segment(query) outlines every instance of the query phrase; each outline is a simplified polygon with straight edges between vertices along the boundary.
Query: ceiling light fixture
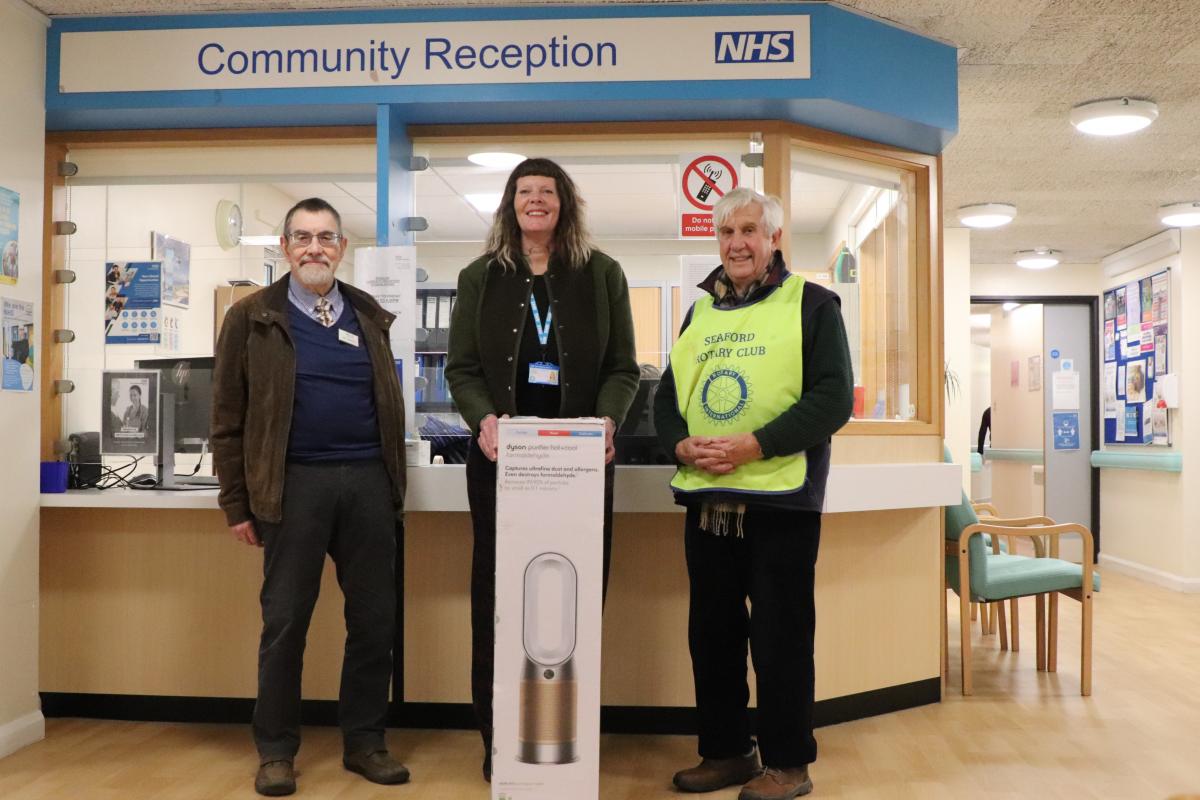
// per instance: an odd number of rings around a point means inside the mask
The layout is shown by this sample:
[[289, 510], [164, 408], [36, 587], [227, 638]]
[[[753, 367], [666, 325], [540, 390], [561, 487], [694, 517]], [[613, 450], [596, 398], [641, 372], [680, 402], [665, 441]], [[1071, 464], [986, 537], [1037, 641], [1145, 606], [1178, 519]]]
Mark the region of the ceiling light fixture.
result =
[[1150, 125], [1158, 117], [1158, 107], [1153, 101], [1132, 99], [1126, 97], [1094, 101], [1075, 106], [1070, 113], [1071, 124], [1078, 130], [1084, 133], [1101, 136], [1120, 136], [1140, 130]]
[[1039, 247], [1032, 250], [1016, 251], [1016, 265], [1028, 269], [1037, 270], [1051, 268], [1060, 263], [1058, 251], [1043, 247]]
[[465, 199], [478, 211], [482, 213], [494, 213], [499, 206], [502, 198], [502, 192], [488, 192], [484, 193], [468, 193], [464, 195]]
[[1161, 222], [1170, 227], [1192, 227], [1200, 225], [1200, 202], [1182, 202], [1163, 206], [1159, 209]]
[[985, 203], [962, 206], [958, 210], [958, 218], [960, 223], [970, 228], [993, 228], [1000, 227], [1009, 223], [1015, 218], [1017, 208], [1013, 205], [1002, 203]]
[[526, 159], [526, 156], [516, 153], [492, 151], [468, 154], [467, 158], [470, 162], [480, 166], [499, 169], [511, 169]]
[[1020, 303], [1010, 301], [1002, 304], [1002, 310], [1007, 313], [1012, 311], [1020, 307]]

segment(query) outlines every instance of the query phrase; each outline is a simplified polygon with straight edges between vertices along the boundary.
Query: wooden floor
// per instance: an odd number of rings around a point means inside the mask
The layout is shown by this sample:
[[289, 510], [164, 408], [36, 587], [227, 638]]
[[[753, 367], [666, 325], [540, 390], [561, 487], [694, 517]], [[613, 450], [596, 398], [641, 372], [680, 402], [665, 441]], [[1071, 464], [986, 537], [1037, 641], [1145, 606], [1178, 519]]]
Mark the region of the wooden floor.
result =
[[[1085, 699], [1078, 694], [1078, 604], [1061, 600], [1059, 673], [1039, 675], [1034, 668], [1032, 600], [1022, 607], [1023, 647], [1020, 653], [1000, 653], [994, 635], [983, 640], [975, 624], [977, 695], [964, 699], [958, 692], [957, 618], [951, 610], [951, 680], [941, 704], [818, 730], [820, 760], [811, 768], [818, 798], [1039, 798], [1114, 798], [1149, 800], [1200, 790], [1200, 596], [1175, 593], [1109, 573], [1096, 600], [1094, 696]], [[0, 798], [7, 800], [201, 800], [256, 797], [251, 783], [256, 764], [247, 727], [50, 719], [46, 739], [0, 761]], [[336, 729], [307, 729], [299, 762], [300, 797], [346, 800], [488, 798], [488, 787], [479, 776], [480, 749], [477, 734], [463, 731], [396, 731], [391, 734], [392, 749], [413, 769], [414, 782], [404, 787], [378, 787], [342, 770]], [[678, 796], [668, 787], [671, 772], [694, 761], [694, 740], [689, 737], [604, 736], [602, 746], [601, 797], [607, 800], [650, 800]], [[705, 796], [733, 800], [736, 788]]]

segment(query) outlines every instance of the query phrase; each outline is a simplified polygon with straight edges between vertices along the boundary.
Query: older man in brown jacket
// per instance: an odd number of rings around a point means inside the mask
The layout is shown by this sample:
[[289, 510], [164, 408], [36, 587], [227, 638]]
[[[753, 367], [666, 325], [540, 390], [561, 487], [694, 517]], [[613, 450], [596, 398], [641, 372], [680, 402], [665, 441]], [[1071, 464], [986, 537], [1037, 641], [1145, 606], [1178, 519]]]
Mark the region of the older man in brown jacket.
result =
[[402, 514], [405, 483], [403, 401], [387, 331], [395, 318], [367, 294], [333, 278], [347, 246], [336, 209], [314, 197], [297, 204], [286, 216], [281, 244], [291, 266], [290, 274], [230, 308], [217, 344], [212, 433], [214, 460], [221, 486], [219, 501], [236, 540], [264, 548], [263, 620], [253, 732], [260, 759], [255, 788], [261, 795], [286, 795], [296, 791], [293, 762], [300, 745], [301, 668], [307, 630], [316, 601], [326, 552], [333, 558], [345, 600], [347, 638], [339, 701], [345, 767], [379, 784], [404, 783], [409, 771], [387, 752], [384, 740], [396, 615], [396, 532]]

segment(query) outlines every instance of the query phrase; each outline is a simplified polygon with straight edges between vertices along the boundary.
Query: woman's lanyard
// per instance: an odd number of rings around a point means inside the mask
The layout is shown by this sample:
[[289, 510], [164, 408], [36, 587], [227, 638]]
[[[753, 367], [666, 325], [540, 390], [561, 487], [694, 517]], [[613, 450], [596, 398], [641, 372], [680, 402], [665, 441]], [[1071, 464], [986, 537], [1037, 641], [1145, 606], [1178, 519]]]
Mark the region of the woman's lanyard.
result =
[[542, 323], [536, 295], [531, 293], [530, 297], [530, 301], [534, 324], [539, 343], [543, 349], [541, 354], [544, 360], [546, 357], [546, 352], [552, 319], [552, 309], [548, 309], [546, 319], [544, 324]]
[[552, 321], [552, 309], [548, 308], [544, 324], [542, 320], [535, 293], [530, 293], [530, 302], [534, 326], [542, 352], [542, 361], [530, 363], [528, 380], [529, 384], [538, 384], [554, 386], [559, 385], [559, 366], [547, 361], [547, 350]]

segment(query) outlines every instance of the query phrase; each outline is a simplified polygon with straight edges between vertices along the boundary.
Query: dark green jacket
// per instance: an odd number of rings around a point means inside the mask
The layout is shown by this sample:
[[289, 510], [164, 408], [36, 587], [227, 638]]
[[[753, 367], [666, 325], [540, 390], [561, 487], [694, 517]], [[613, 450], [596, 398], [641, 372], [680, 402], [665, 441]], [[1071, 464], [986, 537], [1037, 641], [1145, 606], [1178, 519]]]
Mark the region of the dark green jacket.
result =
[[[266, 288], [237, 302], [225, 316], [216, 350], [211, 437], [214, 464], [220, 481], [219, 503], [230, 526], [255, 518], [270, 522], [280, 522], [285, 466], [294, 402], [295, 354], [288, 323], [288, 274]], [[395, 316], [381, 307], [369, 294], [339, 281], [339, 290], [356, 314], [372, 366], [374, 392], [383, 459], [391, 480], [397, 517], [401, 516], [406, 482], [404, 438], [404, 407], [388, 333]]]
[[[582, 269], [570, 269], [552, 258], [547, 273], [547, 286], [553, 310], [553, 322], [559, 350], [561, 398], [560, 417], [609, 416], [620, 426], [637, 390], [639, 376], [627, 282], [618, 262], [596, 250]], [[515, 395], [517, 361], [522, 334], [530, 316], [529, 303], [533, 277], [526, 263], [508, 271], [486, 255], [469, 264], [459, 275], [456, 302], [451, 322], [446, 377], [457, 408], [473, 432], [478, 433], [480, 421], [489, 414], [516, 414]]]

